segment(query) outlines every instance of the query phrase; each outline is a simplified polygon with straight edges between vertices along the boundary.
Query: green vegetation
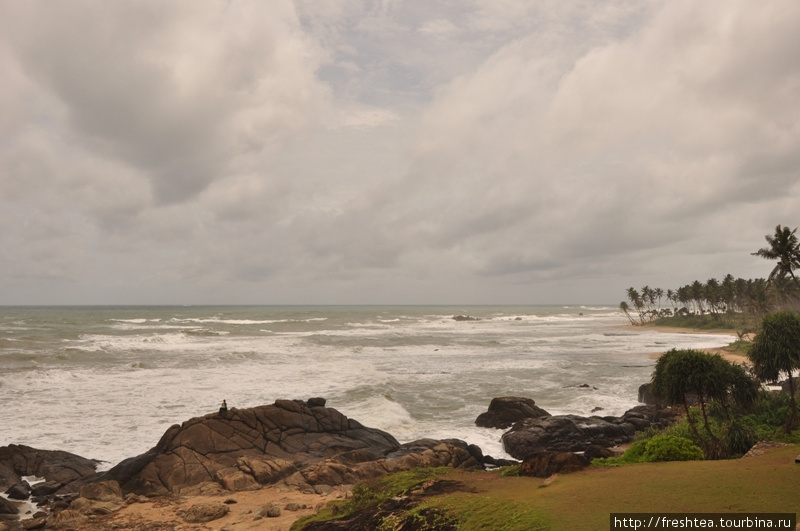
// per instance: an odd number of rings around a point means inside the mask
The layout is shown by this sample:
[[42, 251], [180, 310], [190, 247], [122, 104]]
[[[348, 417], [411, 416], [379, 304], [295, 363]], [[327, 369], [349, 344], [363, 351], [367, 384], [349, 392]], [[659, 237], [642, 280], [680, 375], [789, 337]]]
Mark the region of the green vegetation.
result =
[[617, 466], [625, 464], [671, 461], [681, 461], [702, 460], [704, 456], [702, 449], [690, 439], [680, 436], [662, 434], [634, 442], [622, 456], [615, 458], [602, 458], [593, 460], [592, 465], [599, 467]]
[[[712, 428], [709, 409], [713, 403], [730, 423], [735, 423], [734, 413], [736, 408], [746, 408], [754, 403], [758, 395], [758, 386], [750, 377], [742, 366], [733, 364], [723, 359], [718, 355], [713, 355], [691, 349], [685, 350], [672, 349], [658, 359], [653, 375], [653, 392], [673, 404], [682, 406], [686, 412], [688, 421], [695, 439], [702, 448], [707, 459], [717, 459], [730, 456], [727, 447]], [[696, 400], [699, 405], [702, 416], [702, 435], [694, 417], [690, 412], [690, 399]]]
[[753, 371], [756, 376], [763, 381], [774, 381], [784, 374], [788, 376], [791, 411], [784, 428], [784, 433], [789, 433], [800, 424], [795, 397], [796, 392], [795, 381], [792, 374], [794, 370], [800, 369], [800, 315], [794, 312], [784, 311], [764, 317], [761, 331], [755, 338], [748, 356], [753, 364]]
[[333, 502], [316, 514], [300, 519], [293, 525], [291, 529], [302, 529], [302, 525], [315, 521], [324, 521], [334, 518], [344, 518], [360, 510], [378, 506], [394, 497], [404, 495], [422, 483], [452, 471], [450, 467], [441, 467], [437, 468], [419, 468], [388, 475], [355, 485], [352, 491], [352, 496], [349, 500], [341, 502]]
[[528, 503], [506, 501], [493, 496], [483, 496], [461, 492], [430, 500], [423, 505], [428, 508], [440, 508], [453, 517], [458, 531], [544, 531], [552, 529], [552, 523], [542, 516], [541, 512]]
[[[544, 480], [527, 477], [502, 477], [499, 472], [468, 472], [449, 469], [434, 477], [460, 483], [460, 490], [427, 498], [415, 510], [424, 516], [428, 510], [445, 515], [447, 528], [460, 531], [501, 530], [595, 531], [599, 529], [608, 529], [610, 512], [800, 512], [800, 497], [792, 495], [797, 485], [797, 465], [793, 461], [800, 447], [793, 446], [769, 451], [761, 456], [736, 460], [644, 463], [612, 468], [590, 468], [580, 472], [560, 476], [546, 488], [542, 488]], [[303, 528], [297, 524], [292, 529], [297, 531]]]

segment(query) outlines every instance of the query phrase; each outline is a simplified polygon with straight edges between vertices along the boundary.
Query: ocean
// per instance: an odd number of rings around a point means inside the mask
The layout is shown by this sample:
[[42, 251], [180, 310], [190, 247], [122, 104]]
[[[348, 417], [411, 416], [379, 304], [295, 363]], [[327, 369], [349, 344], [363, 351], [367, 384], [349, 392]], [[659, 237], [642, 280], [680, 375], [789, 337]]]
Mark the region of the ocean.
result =
[[[588, 415], [597, 407], [599, 415], [619, 415], [637, 404], [637, 387], [650, 379], [655, 361], [647, 355], [675, 348], [710, 348], [729, 344], [730, 336], [667, 333], [627, 326], [628, 320], [613, 306], [255, 306], [121, 307], [0, 307], [0, 445], [22, 444], [45, 449], [60, 449], [103, 461], [102, 470], [153, 447], [168, 427], [217, 410], [223, 398], [230, 407], [243, 408], [269, 404], [278, 399], [327, 398], [327, 405], [370, 427], [386, 430], [403, 443], [420, 438], [459, 438], [480, 446], [488, 454], [504, 458], [499, 430], [476, 428], [473, 422], [495, 396], [525, 396], [551, 413]], [[468, 315], [476, 320], [454, 320], [456, 315]]]

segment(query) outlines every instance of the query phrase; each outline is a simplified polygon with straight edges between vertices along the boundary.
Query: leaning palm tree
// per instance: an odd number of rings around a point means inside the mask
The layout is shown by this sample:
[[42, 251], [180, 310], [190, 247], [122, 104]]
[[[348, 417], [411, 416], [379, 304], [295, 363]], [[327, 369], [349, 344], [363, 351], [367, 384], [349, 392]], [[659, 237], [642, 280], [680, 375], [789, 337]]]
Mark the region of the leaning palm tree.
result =
[[754, 339], [748, 356], [753, 365], [753, 372], [761, 381], [776, 381], [783, 373], [788, 376], [791, 410], [790, 415], [783, 429], [784, 433], [789, 433], [800, 425], [795, 397], [796, 391], [796, 382], [793, 373], [800, 368], [800, 315], [790, 311], [782, 311], [768, 315], [763, 319], [761, 330]]
[[794, 269], [800, 268], [800, 244], [795, 233], [797, 229], [791, 230], [787, 227], [782, 227], [780, 224], [776, 226], [774, 235], [766, 235], [765, 238], [769, 245], [750, 254], [772, 260], [778, 260], [777, 265], [773, 269], [767, 279], [770, 284], [776, 279], [782, 279], [788, 274], [793, 280], [796, 286], [800, 289], [800, 284], [794, 274]]
[[636, 325], [636, 323], [633, 318], [629, 313], [630, 307], [625, 301], [622, 301], [619, 306], [620, 310], [625, 314], [631, 323], [632, 325]]

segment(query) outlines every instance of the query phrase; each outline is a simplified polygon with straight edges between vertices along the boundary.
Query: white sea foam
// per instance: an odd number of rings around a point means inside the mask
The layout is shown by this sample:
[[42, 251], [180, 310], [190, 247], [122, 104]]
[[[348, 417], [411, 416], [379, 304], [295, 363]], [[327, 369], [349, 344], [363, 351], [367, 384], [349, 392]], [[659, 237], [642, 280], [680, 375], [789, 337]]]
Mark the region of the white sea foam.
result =
[[[283, 398], [327, 397], [329, 405], [368, 426], [384, 429], [403, 442], [423, 437], [464, 439], [501, 458], [500, 431], [475, 428], [474, 420], [495, 396], [527, 396], [552, 413], [590, 414], [593, 408], [603, 407], [597, 414], [618, 415], [636, 403], [637, 386], [649, 379], [654, 362], [648, 355], [673, 348], [723, 346], [730, 338], [703, 334], [670, 334], [618, 327], [627, 321], [624, 316], [605, 307], [559, 308], [390, 308], [181, 308], [70, 310], [41, 310], [35, 322], [13, 316], [4, 322], [4, 343], [0, 344], [0, 399], [5, 405], [0, 445], [15, 443], [44, 448], [63, 449], [113, 463], [150, 449], [170, 425], [216, 410], [223, 397], [231, 407], [252, 407]], [[480, 321], [457, 322], [453, 315], [475, 315]], [[36, 337], [27, 330], [9, 330], [10, 323], [19, 328], [37, 328]]]

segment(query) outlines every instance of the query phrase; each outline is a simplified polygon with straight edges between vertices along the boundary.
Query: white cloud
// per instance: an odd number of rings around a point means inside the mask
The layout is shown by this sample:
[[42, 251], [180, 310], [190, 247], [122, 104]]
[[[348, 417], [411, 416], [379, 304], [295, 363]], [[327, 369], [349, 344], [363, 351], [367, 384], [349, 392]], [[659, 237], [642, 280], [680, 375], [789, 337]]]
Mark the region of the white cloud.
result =
[[800, 86], [800, 7], [791, 0], [756, 5], [746, 1], [483, 1], [455, 5], [445, 2], [273, 1], [13, 3], [0, 1], [0, 106], [0, 290], [14, 302], [569, 302], [613, 301], [628, 284], [669, 284], [727, 273], [751, 277], [768, 268], [748, 255], [777, 223], [794, 226], [800, 200], [800, 109], [795, 105]]
[[80, 146], [147, 171], [159, 199], [175, 201], [197, 192], [226, 170], [230, 161], [242, 154], [281, 142], [309, 122], [326, 102], [326, 91], [313, 77], [321, 56], [314, 43], [300, 32], [291, 2], [200, 2], [196, 3], [116, 2], [99, 8], [95, 2], [64, 3], [29, 2], [11, 5], [7, 14], [8, 44], [30, 79], [65, 106], [66, 124]]

